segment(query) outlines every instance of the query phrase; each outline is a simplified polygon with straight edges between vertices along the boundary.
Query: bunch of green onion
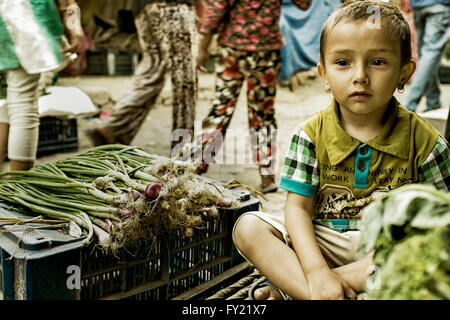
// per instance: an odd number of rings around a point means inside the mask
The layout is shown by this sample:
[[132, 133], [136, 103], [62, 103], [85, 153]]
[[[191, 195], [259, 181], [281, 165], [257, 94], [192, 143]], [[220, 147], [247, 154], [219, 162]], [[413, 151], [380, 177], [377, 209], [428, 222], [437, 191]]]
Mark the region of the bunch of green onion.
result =
[[132, 214], [126, 205], [130, 200], [130, 194], [132, 199], [149, 197], [154, 199], [158, 196], [154, 191], [161, 188], [160, 179], [148, 172], [148, 168], [157, 157], [149, 154], [138, 148], [121, 145], [107, 145], [90, 149], [76, 156], [54, 163], [46, 163], [39, 165], [28, 171], [13, 171], [0, 173], [0, 198], [8, 203], [16, 206], [34, 214], [69, 222], [72, 221], [87, 231], [88, 235], [85, 241], [89, 243], [94, 233], [101, 239], [112, 226], [120, 227], [121, 218]]

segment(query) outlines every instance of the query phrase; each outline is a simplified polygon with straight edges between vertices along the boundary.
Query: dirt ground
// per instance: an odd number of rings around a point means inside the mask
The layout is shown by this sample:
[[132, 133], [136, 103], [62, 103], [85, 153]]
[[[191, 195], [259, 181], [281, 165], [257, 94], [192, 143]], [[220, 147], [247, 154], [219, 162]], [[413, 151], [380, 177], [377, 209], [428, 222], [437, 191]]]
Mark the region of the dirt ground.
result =
[[[324, 92], [324, 88], [321, 79], [317, 76], [307, 80], [293, 91], [286, 87], [279, 86], [275, 105], [278, 122], [278, 138], [279, 144], [278, 161], [279, 175], [285, 154], [293, 132], [296, 127], [317, 111], [327, 106], [331, 99], [331, 95]], [[216, 156], [220, 163], [211, 165], [209, 170], [205, 176], [218, 181], [227, 181], [234, 179], [254, 188], [259, 188], [260, 178], [256, 165], [249, 160], [247, 148], [242, 146], [242, 138], [247, 127], [246, 99], [245, 90], [242, 90], [222, 151]], [[132, 144], [141, 147], [147, 152], [166, 156], [170, 156], [171, 100], [171, 82], [167, 80], [164, 89]], [[131, 76], [112, 77], [108, 76], [83, 76], [79, 77], [63, 77], [59, 79], [59, 85], [77, 87], [84, 91], [101, 110], [111, 110], [114, 104], [126, 91], [131, 82]], [[206, 116], [211, 104], [214, 86], [214, 75], [202, 73], [199, 76], [199, 84], [198, 103], [196, 115], [196, 133], [201, 126], [201, 120]], [[90, 142], [83, 132], [86, 126], [93, 125], [96, 119], [81, 118], [77, 120], [78, 128], [79, 149], [77, 152], [59, 153], [38, 158], [37, 163], [50, 162], [65, 158], [92, 147]], [[263, 211], [283, 213], [286, 192], [279, 188], [278, 192], [265, 195], [268, 200], [260, 199]], [[450, 85], [441, 85], [442, 93], [441, 101], [445, 103], [447, 108], [450, 100]], [[440, 111], [447, 116], [447, 109]], [[422, 102], [418, 110], [424, 107]], [[407, 94], [408, 87], [406, 91], [403, 95]]]

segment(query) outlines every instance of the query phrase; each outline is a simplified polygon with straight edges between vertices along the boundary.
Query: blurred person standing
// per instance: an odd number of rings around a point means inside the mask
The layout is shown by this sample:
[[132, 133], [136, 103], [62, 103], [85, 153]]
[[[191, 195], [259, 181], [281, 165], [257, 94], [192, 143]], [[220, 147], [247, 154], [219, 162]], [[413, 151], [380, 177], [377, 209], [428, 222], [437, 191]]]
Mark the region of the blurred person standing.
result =
[[[40, 74], [49, 71], [57, 71], [64, 67], [67, 62], [66, 54], [77, 51], [84, 35], [81, 27], [79, 7], [74, 0], [60, 0], [56, 2], [52, 0], [1, 0], [0, 5], [0, 42], [2, 49], [0, 53], [0, 71], [5, 72], [7, 88], [6, 104], [0, 108], [0, 165], [9, 157], [11, 170], [27, 170], [33, 167], [36, 159], [39, 130], [39, 115], [37, 101], [38, 95], [37, 91]], [[64, 26], [69, 40], [69, 44], [63, 42]]]
[[[218, 53], [215, 70], [216, 75], [215, 86], [215, 94], [212, 107], [202, 122], [201, 142], [202, 146], [202, 158], [198, 168], [199, 173], [206, 172], [216, 153], [222, 145], [228, 127], [232, 118], [241, 89], [245, 80], [247, 84], [247, 99], [248, 121], [253, 160], [258, 164], [259, 172], [261, 179], [261, 192], [276, 192], [278, 186], [275, 177], [277, 146], [276, 140], [277, 124], [275, 112], [275, 99], [278, 74], [281, 67], [281, 49], [284, 45], [279, 25], [281, 6], [281, 0], [209, 0], [200, 32], [201, 36], [197, 64], [202, 71], [209, 58], [208, 49], [214, 34], [218, 34]], [[306, 10], [310, 7], [312, 0], [291, 0], [301, 10]]]
[[172, 88], [172, 149], [179, 144], [191, 141], [194, 133], [195, 110], [197, 94], [197, 78], [195, 61], [193, 51], [196, 35], [196, 25], [194, 3], [199, 0], [134, 0], [133, 5], [133, 11], [135, 15], [135, 23], [139, 40], [143, 55], [133, 77], [130, 89], [121, 97], [108, 117], [94, 128], [88, 129], [86, 133], [91, 139], [94, 145], [110, 144], [115, 143], [130, 144], [138, 132], [161, 92], [164, 86], [166, 73], [170, 71]]
[[419, 54], [418, 68], [415, 73], [409, 89], [409, 92], [403, 104], [411, 111], [416, 111], [418, 105], [423, 95], [426, 99], [426, 111], [430, 111], [441, 107], [440, 94], [439, 66], [445, 46], [449, 38], [450, 16], [450, 0], [409, 0], [413, 13], [414, 24], [416, 32], [416, 38]]

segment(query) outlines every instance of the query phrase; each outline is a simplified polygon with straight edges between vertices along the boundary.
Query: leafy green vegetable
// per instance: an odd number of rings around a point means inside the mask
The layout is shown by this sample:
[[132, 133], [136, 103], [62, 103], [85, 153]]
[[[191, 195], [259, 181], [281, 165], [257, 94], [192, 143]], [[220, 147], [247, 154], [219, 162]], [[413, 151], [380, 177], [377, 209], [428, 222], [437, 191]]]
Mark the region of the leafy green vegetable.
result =
[[367, 282], [366, 289], [369, 299], [391, 299], [414, 300], [450, 299], [450, 193], [438, 190], [432, 186], [412, 184], [393, 190], [371, 204], [364, 211], [362, 223], [362, 235], [359, 250], [365, 253], [375, 249], [374, 258], [375, 270]]
[[[369, 299], [380, 299], [423, 300], [450, 299], [449, 259], [450, 245], [450, 233], [447, 227], [441, 227], [422, 233], [418, 233], [410, 236], [392, 247], [391, 251], [384, 250], [382, 254], [376, 254], [374, 260], [375, 264], [381, 266], [369, 287], [368, 294]], [[385, 243], [386, 238], [382, 236], [379, 244], [386, 249]]]

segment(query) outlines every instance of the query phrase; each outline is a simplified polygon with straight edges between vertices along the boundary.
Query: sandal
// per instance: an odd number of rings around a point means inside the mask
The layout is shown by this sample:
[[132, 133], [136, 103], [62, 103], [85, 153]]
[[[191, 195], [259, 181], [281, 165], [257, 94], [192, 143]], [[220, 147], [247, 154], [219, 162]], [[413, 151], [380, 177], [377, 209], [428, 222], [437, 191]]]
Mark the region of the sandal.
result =
[[201, 163], [200, 163], [197, 167], [195, 171], [196, 174], [200, 175], [207, 172], [207, 171], [209, 167], [209, 165], [207, 163], [203, 162]]
[[89, 128], [84, 131], [86, 135], [91, 141], [94, 146], [98, 146], [103, 145], [114, 143], [122, 143], [116, 138], [115, 137], [113, 142], [108, 141], [108, 140], [101, 132], [97, 127], [93, 127], [95, 128]]
[[261, 192], [265, 194], [267, 193], [276, 192], [277, 192], [278, 188], [278, 185], [275, 180], [275, 176], [269, 175], [265, 176], [261, 176]]
[[254, 296], [255, 290], [269, 286], [270, 286], [278, 291], [284, 300], [289, 300], [289, 297], [285, 294], [268, 280], [261, 282], [256, 284], [251, 287], [248, 293], [248, 296], [249, 300], [256, 300]]
[[106, 140], [102, 134], [96, 129], [98, 128], [89, 128], [85, 130], [86, 137], [87, 136], [95, 147], [98, 146], [108, 144]]

